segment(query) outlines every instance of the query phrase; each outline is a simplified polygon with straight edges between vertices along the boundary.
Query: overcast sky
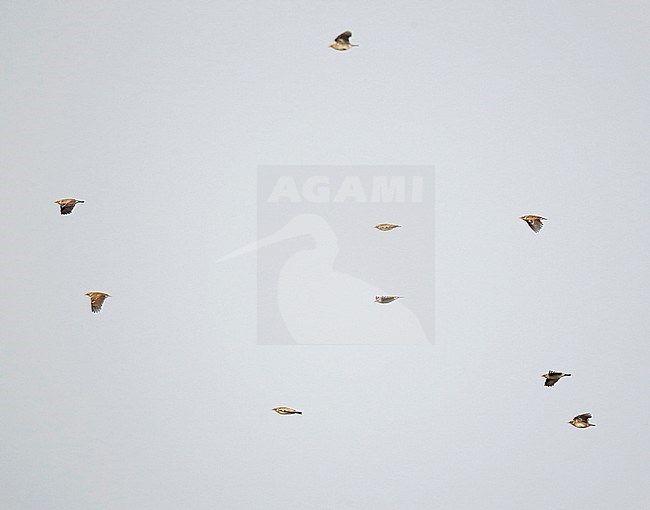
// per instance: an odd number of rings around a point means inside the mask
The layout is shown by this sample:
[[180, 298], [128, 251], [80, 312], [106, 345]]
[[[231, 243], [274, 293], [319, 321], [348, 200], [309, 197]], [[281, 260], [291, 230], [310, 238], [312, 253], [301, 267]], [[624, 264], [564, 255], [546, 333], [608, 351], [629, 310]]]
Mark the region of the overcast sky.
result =
[[[648, 509], [650, 326], [648, 261], [650, 73], [650, 4], [640, 1], [402, 2], [36, 1], [3, 3], [0, 18], [1, 75], [0, 197], [3, 203], [0, 310], [0, 507], [7, 510], [416, 509]], [[403, 301], [371, 307], [372, 313], [414, 311], [428, 342], [385, 345], [299, 345], [286, 322], [285, 340], [269, 341], [258, 334], [258, 319], [284, 321], [282, 281], [297, 280], [289, 262], [319, 249], [308, 232], [226, 261], [224, 257], [283, 226], [291, 216], [277, 216], [257, 197], [260, 168], [301, 166], [343, 168], [379, 165], [400, 169], [426, 167], [435, 193], [423, 195], [429, 209], [408, 209], [402, 229], [383, 233], [369, 227], [392, 219], [329, 204], [318, 213], [335, 234], [341, 252], [331, 267], [394, 295], [410, 289]], [[360, 47], [341, 53], [327, 47], [345, 29]], [[86, 291], [110, 293], [100, 314], [91, 314]], [[537, 235], [518, 216], [537, 213], [549, 219]], [[547, 389], [540, 375], [550, 369], [574, 374]], [[566, 421], [591, 411], [596, 428], [574, 429]], [[70, 216], [60, 216], [55, 199], [83, 199]], [[344, 334], [367, 340], [371, 324], [360, 319]], [[303, 416], [280, 416], [270, 410], [280, 404], [302, 409]], [[314, 313], [314, 303], [300, 297], [305, 317]], [[435, 251], [433, 268], [418, 243]], [[258, 289], [259, 268], [273, 268]]]

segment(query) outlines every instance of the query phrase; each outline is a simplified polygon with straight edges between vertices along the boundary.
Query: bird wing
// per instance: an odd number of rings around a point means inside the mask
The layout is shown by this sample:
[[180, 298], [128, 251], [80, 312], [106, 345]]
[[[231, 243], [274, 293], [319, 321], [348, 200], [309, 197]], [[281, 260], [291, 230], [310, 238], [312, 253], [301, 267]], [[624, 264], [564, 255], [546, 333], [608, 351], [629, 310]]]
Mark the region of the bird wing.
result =
[[105, 300], [107, 296], [104, 294], [93, 294], [90, 296], [91, 302], [91, 312], [96, 313], [100, 311]]
[[350, 44], [349, 38], [353, 35], [350, 31], [346, 31], [339, 35], [335, 38], [335, 42], [342, 44]]
[[559, 379], [546, 379], [544, 385], [550, 387], [554, 385]]
[[574, 417], [574, 420], [581, 422], [588, 422], [588, 420], [592, 418], [592, 415], [589, 413], [585, 413]]
[[543, 225], [539, 219], [536, 218], [526, 219], [531, 229], [536, 233], [540, 231], [543, 226]]
[[59, 203], [62, 215], [66, 215], [71, 213], [77, 203], [74, 201], [64, 201]]
[[549, 370], [548, 374], [549, 376], [558, 375], [562, 375], [562, 373], [561, 372], [557, 372], [555, 371]]

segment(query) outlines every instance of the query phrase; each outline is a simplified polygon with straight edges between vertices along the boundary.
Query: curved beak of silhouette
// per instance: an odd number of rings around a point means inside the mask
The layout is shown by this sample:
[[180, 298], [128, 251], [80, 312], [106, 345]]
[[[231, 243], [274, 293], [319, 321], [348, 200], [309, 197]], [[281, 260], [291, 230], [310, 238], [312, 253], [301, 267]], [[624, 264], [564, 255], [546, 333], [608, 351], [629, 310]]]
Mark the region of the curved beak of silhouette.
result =
[[223, 256], [216, 261], [221, 262], [234, 258], [240, 257], [259, 250], [261, 248], [278, 243], [285, 240], [304, 234], [304, 232], [297, 231], [293, 228], [291, 228], [291, 224], [287, 224], [279, 230], [272, 234], [235, 250], [232, 252]]
[[309, 236], [316, 246], [321, 245], [331, 250], [334, 249], [338, 250], [335, 236], [326, 220], [319, 215], [311, 214], [301, 214], [289, 220], [287, 224], [275, 232], [252, 243], [247, 245], [219, 258], [216, 262], [221, 262], [233, 258], [239, 257], [258, 250], [263, 247], [278, 243], [282, 241], [301, 236]]

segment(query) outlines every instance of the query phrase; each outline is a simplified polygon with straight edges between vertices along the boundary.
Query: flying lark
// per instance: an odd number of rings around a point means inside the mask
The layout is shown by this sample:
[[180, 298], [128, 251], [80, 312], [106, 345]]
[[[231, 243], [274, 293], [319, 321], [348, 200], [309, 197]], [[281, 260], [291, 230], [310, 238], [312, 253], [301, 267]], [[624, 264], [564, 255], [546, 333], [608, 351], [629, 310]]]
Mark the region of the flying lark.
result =
[[302, 414], [302, 411], [299, 411], [289, 407], [281, 406], [280, 407], [276, 407], [272, 409], [274, 411], [279, 414], [283, 415]]
[[375, 298], [375, 302], [378, 303], [383, 304], [387, 304], [392, 302], [398, 299], [403, 298], [402, 296], [395, 296], [392, 295], [388, 296], [376, 296]]
[[576, 416], [571, 421], [567, 422], [577, 428], [587, 428], [596, 425], [588, 422], [593, 416], [589, 413], [586, 413]]
[[526, 222], [527, 222], [531, 229], [536, 233], [540, 231], [543, 226], [542, 220], [546, 221], [547, 219], [543, 217], [535, 215], [526, 215], [519, 218]]
[[373, 227], [381, 231], [389, 231], [396, 228], [401, 228], [401, 225], [392, 224], [388, 223], [383, 223], [376, 225]]
[[544, 385], [548, 387], [551, 387], [563, 377], [572, 375], [569, 373], [556, 372], [551, 370], [550, 369], [548, 373], [541, 375], [546, 379]]
[[61, 215], [67, 215], [71, 213], [77, 203], [84, 203], [84, 200], [68, 199], [63, 199], [53, 202], [57, 204], [61, 207], [60, 208]]
[[101, 292], [89, 292], [84, 295], [90, 296], [91, 310], [94, 313], [98, 313], [101, 309], [104, 302], [106, 298], [111, 296], [105, 293]]
[[351, 31], [347, 31], [335, 37], [335, 43], [331, 44], [330, 47], [336, 50], [341, 51], [349, 50], [350, 48], [359, 46], [355, 44], [351, 44], [349, 40], [352, 35]]

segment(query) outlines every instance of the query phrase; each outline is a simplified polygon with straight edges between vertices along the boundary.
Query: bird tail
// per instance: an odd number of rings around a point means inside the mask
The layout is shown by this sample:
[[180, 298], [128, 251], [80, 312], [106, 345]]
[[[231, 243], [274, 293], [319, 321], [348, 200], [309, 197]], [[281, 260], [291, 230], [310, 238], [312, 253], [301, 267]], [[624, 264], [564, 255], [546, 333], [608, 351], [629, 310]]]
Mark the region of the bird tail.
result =
[[351, 44], [352, 47], [357, 47], [360, 45], [356, 44]]
[[567, 373], [565, 374], [563, 375], [565, 376], [570, 376], [573, 374]]
[[303, 414], [302, 411], [296, 411], [296, 414], [298, 414], [302, 415]]
[[79, 203], [85, 203], [85, 201], [81, 200], [76, 201]]

